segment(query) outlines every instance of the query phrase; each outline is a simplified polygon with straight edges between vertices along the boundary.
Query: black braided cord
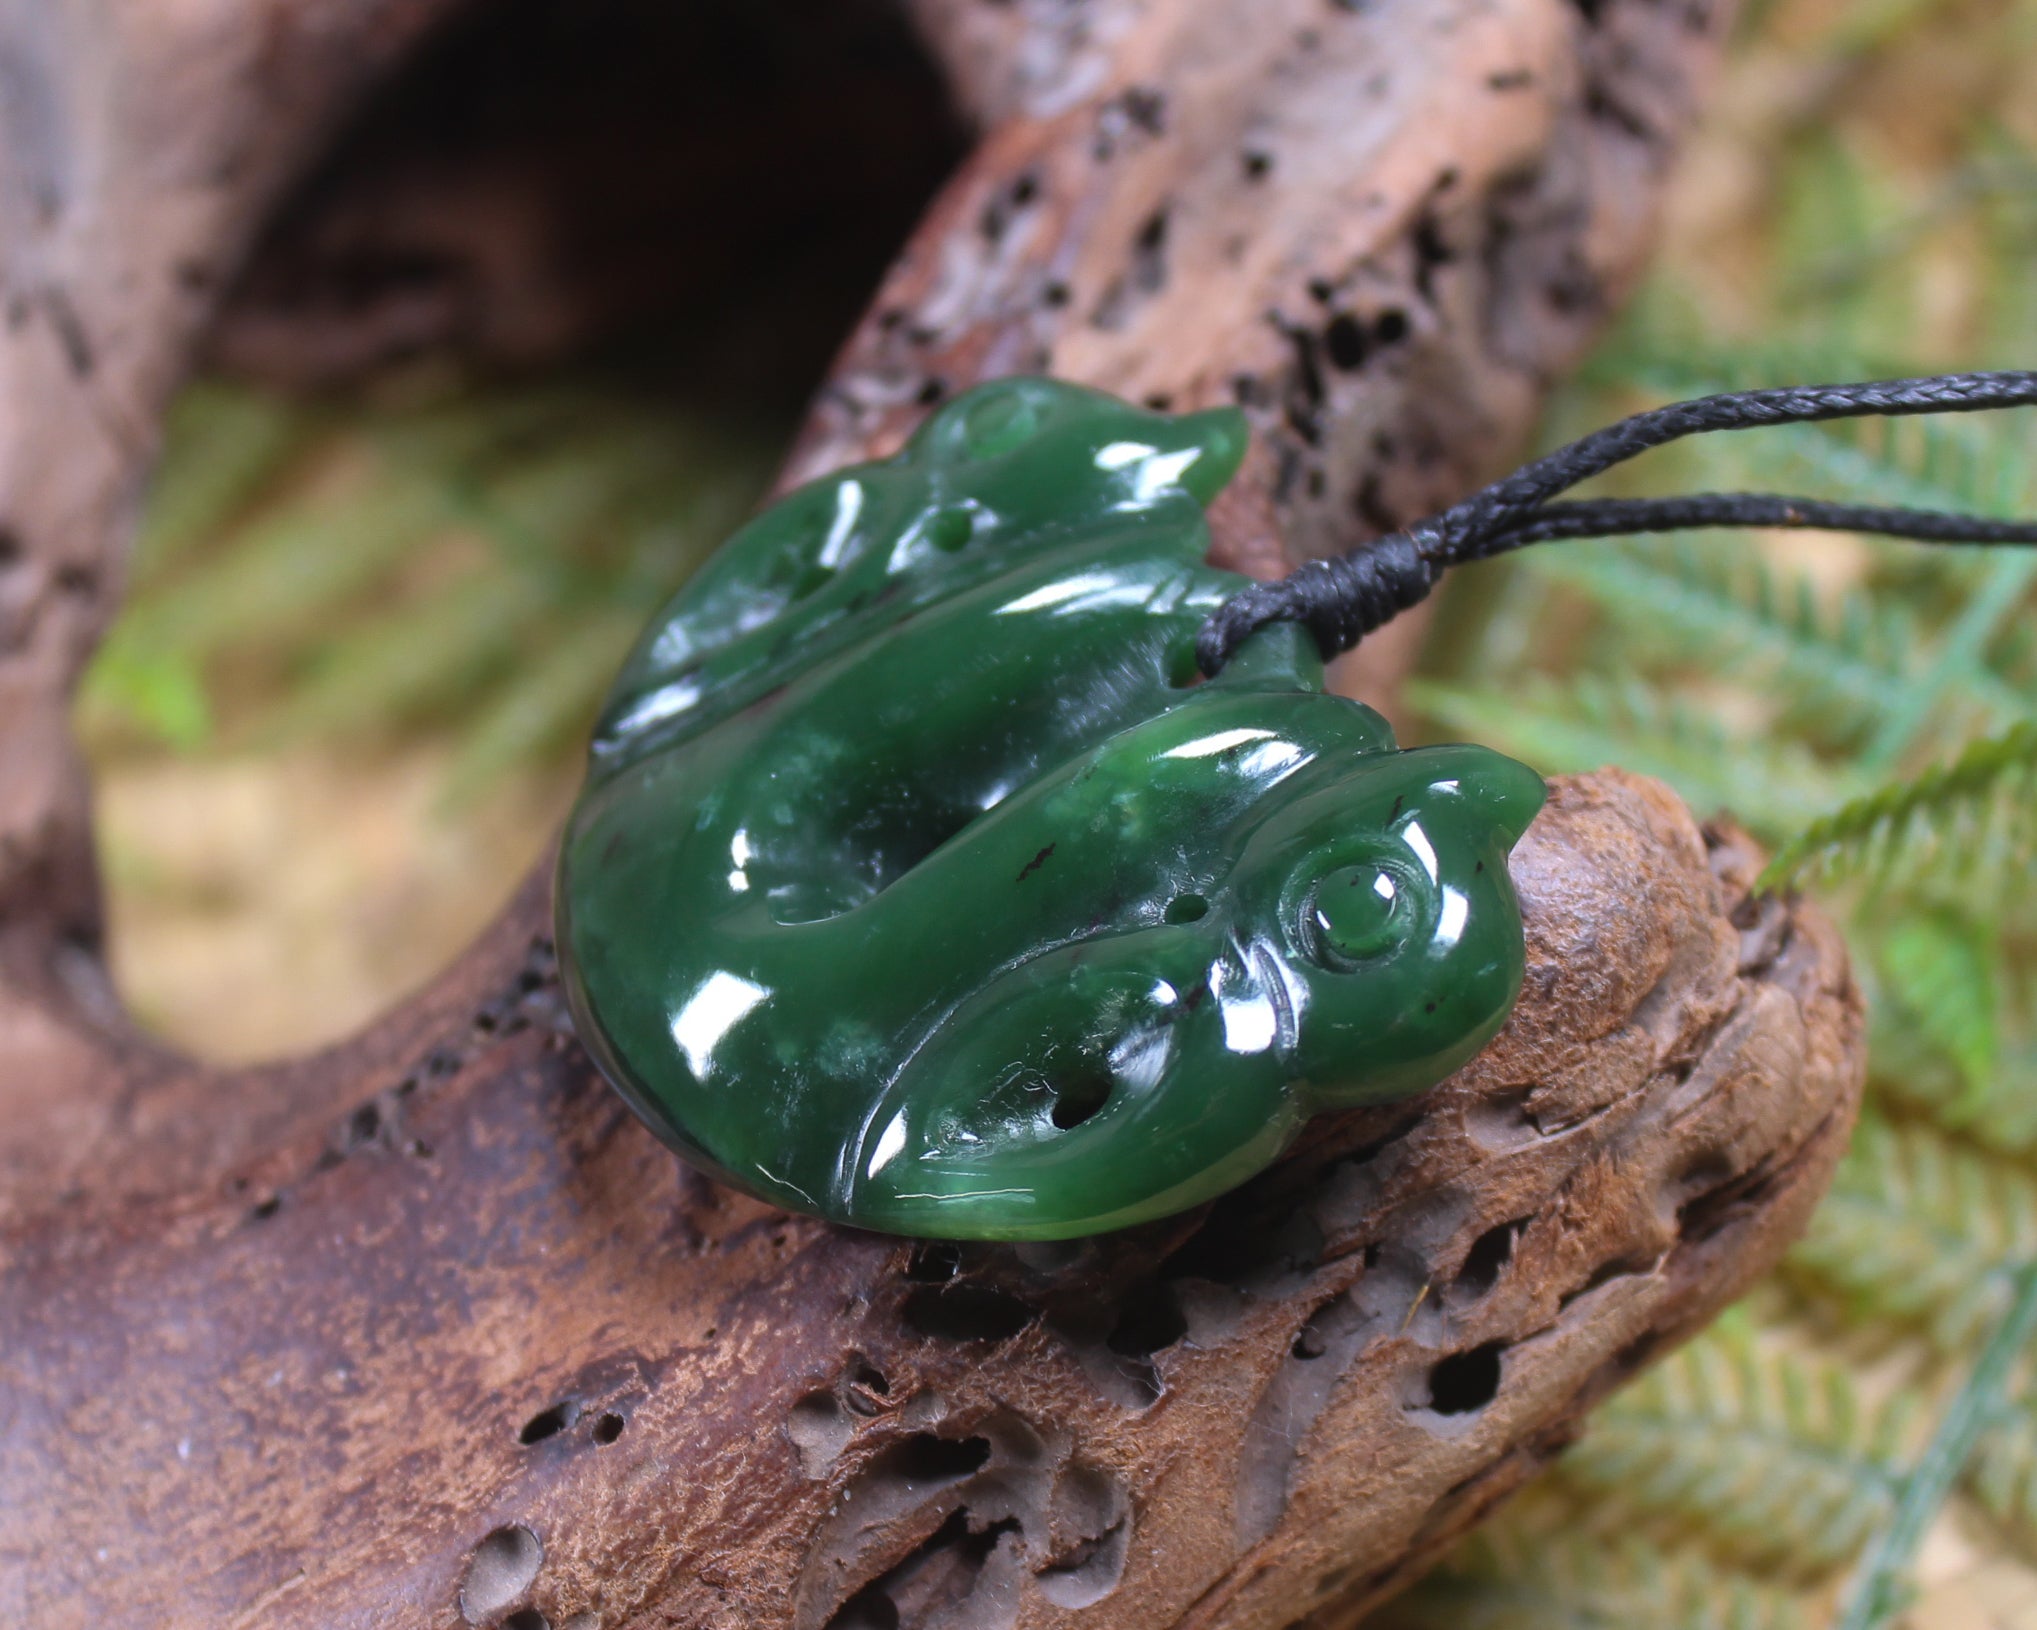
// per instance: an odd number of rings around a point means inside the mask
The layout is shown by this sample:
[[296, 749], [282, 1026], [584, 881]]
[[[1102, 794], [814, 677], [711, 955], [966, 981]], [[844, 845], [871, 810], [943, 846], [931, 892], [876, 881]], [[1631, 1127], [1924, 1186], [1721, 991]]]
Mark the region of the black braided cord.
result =
[[1285, 578], [1242, 590], [1210, 617], [1198, 637], [1197, 657], [1204, 674], [1215, 675], [1245, 637], [1275, 621], [1296, 621], [1311, 629], [1326, 659], [1353, 647], [1368, 633], [1426, 598], [1447, 568], [1546, 541], [1713, 527], [1805, 528], [1875, 533], [1926, 542], [1995, 545], [2037, 545], [2037, 524], [1931, 511], [1856, 505], [1763, 493], [1725, 493], [1666, 498], [1555, 501], [1561, 493], [1646, 451], [1693, 434], [1848, 418], [1984, 411], [2037, 404], [2037, 371], [2001, 371], [1727, 393], [1681, 402], [1632, 416], [1560, 448], [1447, 510], [1348, 555], [1307, 563]]

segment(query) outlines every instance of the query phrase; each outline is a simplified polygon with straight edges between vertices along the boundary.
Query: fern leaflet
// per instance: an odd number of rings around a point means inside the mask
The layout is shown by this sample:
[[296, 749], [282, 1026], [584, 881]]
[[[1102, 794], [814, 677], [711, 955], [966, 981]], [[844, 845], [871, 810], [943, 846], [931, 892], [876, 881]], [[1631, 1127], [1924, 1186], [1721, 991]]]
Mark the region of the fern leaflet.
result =
[[1830, 1193], [1787, 1262], [1791, 1272], [1839, 1296], [1857, 1316], [1920, 1328], [1946, 1353], [1968, 1352], [1996, 1325], [2014, 1300], [2016, 1268], [2037, 1252], [2037, 1177], [2017, 1166], [1962, 1147], [1931, 1127], [1864, 1119]]
[[1902, 1450], [1914, 1412], [1906, 1395], [1877, 1410], [1863, 1405], [1843, 1368], [1785, 1352], [1764, 1351], [1750, 1325], [1736, 1319], [1694, 1341], [1603, 1407], [1583, 1440], [1560, 1464], [1559, 1476], [1605, 1498], [1601, 1508], [1622, 1523], [1649, 1518], [1671, 1533], [1693, 1529], [1723, 1554], [1765, 1571], [1810, 1578], [1847, 1560], [1887, 1521], [1895, 1506]]
[[1616, 1539], [1577, 1530], [1575, 1523], [1532, 1522], [1519, 1510], [1475, 1533], [1443, 1567], [1365, 1622], [1378, 1630], [1637, 1630], [1810, 1630], [1814, 1621], [1794, 1594], [1720, 1567], [1701, 1551], [1664, 1549], [1634, 1535]]
[[1428, 682], [1410, 683], [1407, 697], [1440, 723], [1508, 749], [1551, 772], [1591, 770], [1611, 763], [1670, 782], [1699, 812], [1726, 809], [1760, 834], [1792, 831], [1848, 795], [1860, 782], [1843, 769], [1824, 766], [1798, 743], [1733, 733], [1702, 705], [1664, 695], [1636, 680], [1612, 680], [1582, 673], [1571, 680], [1534, 680], [1511, 693]]
[[1761, 876], [1759, 887], [1772, 890], [1814, 874], [1829, 880], [1853, 874], [1886, 877], [1897, 871], [1944, 865], [1970, 867], [1983, 858], [2006, 871], [2019, 855], [2027, 861], [2030, 842], [2028, 800], [2037, 776], [2037, 723], [2024, 721], [1971, 744], [1950, 763], [1859, 797], [1813, 822], [1780, 848]]

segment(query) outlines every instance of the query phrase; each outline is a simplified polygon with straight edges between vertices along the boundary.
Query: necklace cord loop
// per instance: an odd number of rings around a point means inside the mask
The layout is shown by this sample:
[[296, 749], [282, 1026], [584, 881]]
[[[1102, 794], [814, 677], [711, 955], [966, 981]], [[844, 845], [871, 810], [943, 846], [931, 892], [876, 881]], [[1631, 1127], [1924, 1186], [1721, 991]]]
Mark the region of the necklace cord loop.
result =
[[1284, 578], [1246, 588], [1217, 610], [1200, 631], [1196, 649], [1201, 671], [1213, 677], [1248, 636], [1275, 621], [1298, 621], [1312, 632], [1326, 660], [1356, 646], [1364, 636], [1425, 599], [1448, 568], [1545, 541], [1717, 527], [1772, 527], [1867, 532], [1925, 542], [1995, 545], [2037, 545], [2037, 524], [1956, 513], [1861, 505], [1765, 493], [1716, 493], [1652, 499], [1558, 500], [1562, 493], [1653, 448], [1696, 434], [1861, 417], [1894, 417], [2037, 406], [2037, 371], [1996, 371], [1722, 393], [1649, 410], [1600, 429], [1536, 460], [1441, 513], [1343, 556], [1308, 562]]

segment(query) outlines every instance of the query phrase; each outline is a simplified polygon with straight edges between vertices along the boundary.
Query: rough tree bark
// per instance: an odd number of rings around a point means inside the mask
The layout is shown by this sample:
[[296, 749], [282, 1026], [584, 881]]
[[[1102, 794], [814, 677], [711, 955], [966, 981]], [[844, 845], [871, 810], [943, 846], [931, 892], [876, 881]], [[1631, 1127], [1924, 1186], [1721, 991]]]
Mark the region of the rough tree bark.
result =
[[[917, 1247], [777, 1214], [678, 1168], [602, 1087], [566, 1032], [547, 944], [544, 872], [438, 984], [341, 1049], [277, 1068], [217, 1073], [169, 1055], [127, 1028], [101, 970], [85, 788], [64, 724], [67, 693], [114, 601], [127, 518], [165, 400], [258, 224], [352, 100], [451, 7], [434, 1], [13, 0], [0, 6], [7, 322], [0, 339], [0, 1614], [21, 1625], [1000, 1626], [1219, 1626], [1348, 1625], [1561, 1447], [1592, 1402], [1772, 1263], [1822, 1189], [1858, 1101], [1861, 1017], [1841, 946], [1811, 908], [1748, 898], [1754, 856], [1732, 831], [1703, 829], [1661, 788], [1613, 772], [1562, 782], [1516, 857], [1531, 969], [1514, 1021], [1478, 1061], [1420, 1102], [1321, 1122], [1279, 1168], [1204, 1213], [1066, 1250]], [[1179, 407], [1239, 399], [1261, 431], [1253, 461], [1214, 517], [1222, 555], [1263, 572], [1450, 499], [1500, 463], [1641, 260], [1654, 190], [1715, 55], [1728, 7], [1699, 0], [909, 0], [908, 13], [983, 139], [929, 211], [824, 385], [787, 477], [892, 446], [928, 401], [989, 373], [1038, 367]]]

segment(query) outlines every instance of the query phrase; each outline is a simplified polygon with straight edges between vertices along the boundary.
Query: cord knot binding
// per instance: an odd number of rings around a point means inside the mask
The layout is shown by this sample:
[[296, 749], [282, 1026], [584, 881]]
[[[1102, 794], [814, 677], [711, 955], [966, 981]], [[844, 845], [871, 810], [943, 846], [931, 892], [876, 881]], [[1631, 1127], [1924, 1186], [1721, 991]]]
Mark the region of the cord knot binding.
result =
[[1917, 541], [2001, 546], [2037, 544], [2037, 523], [1760, 493], [1718, 493], [1651, 499], [1559, 500], [1562, 493], [1648, 450], [1693, 434], [1846, 418], [1968, 412], [2037, 405], [2037, 371], [1999, 371], [1725, 393], [1677, 403], [1630, 416], [1536, 460], [1451, 508], [1348, 555], [1309, 562], [1283, 579], [1246, 588], [1213, 613], [1197, 637], [1197, 658], [1204, 673], [1213, 676], [1252, 633], [1274, 621], [1299, 621], [1313, 633], [1325, 659], [1352, 648], [1367, 634], [1426, 597], [1447, 568], [1545, 541], [1717, 527], [1782, 527], [1875, 533]]

